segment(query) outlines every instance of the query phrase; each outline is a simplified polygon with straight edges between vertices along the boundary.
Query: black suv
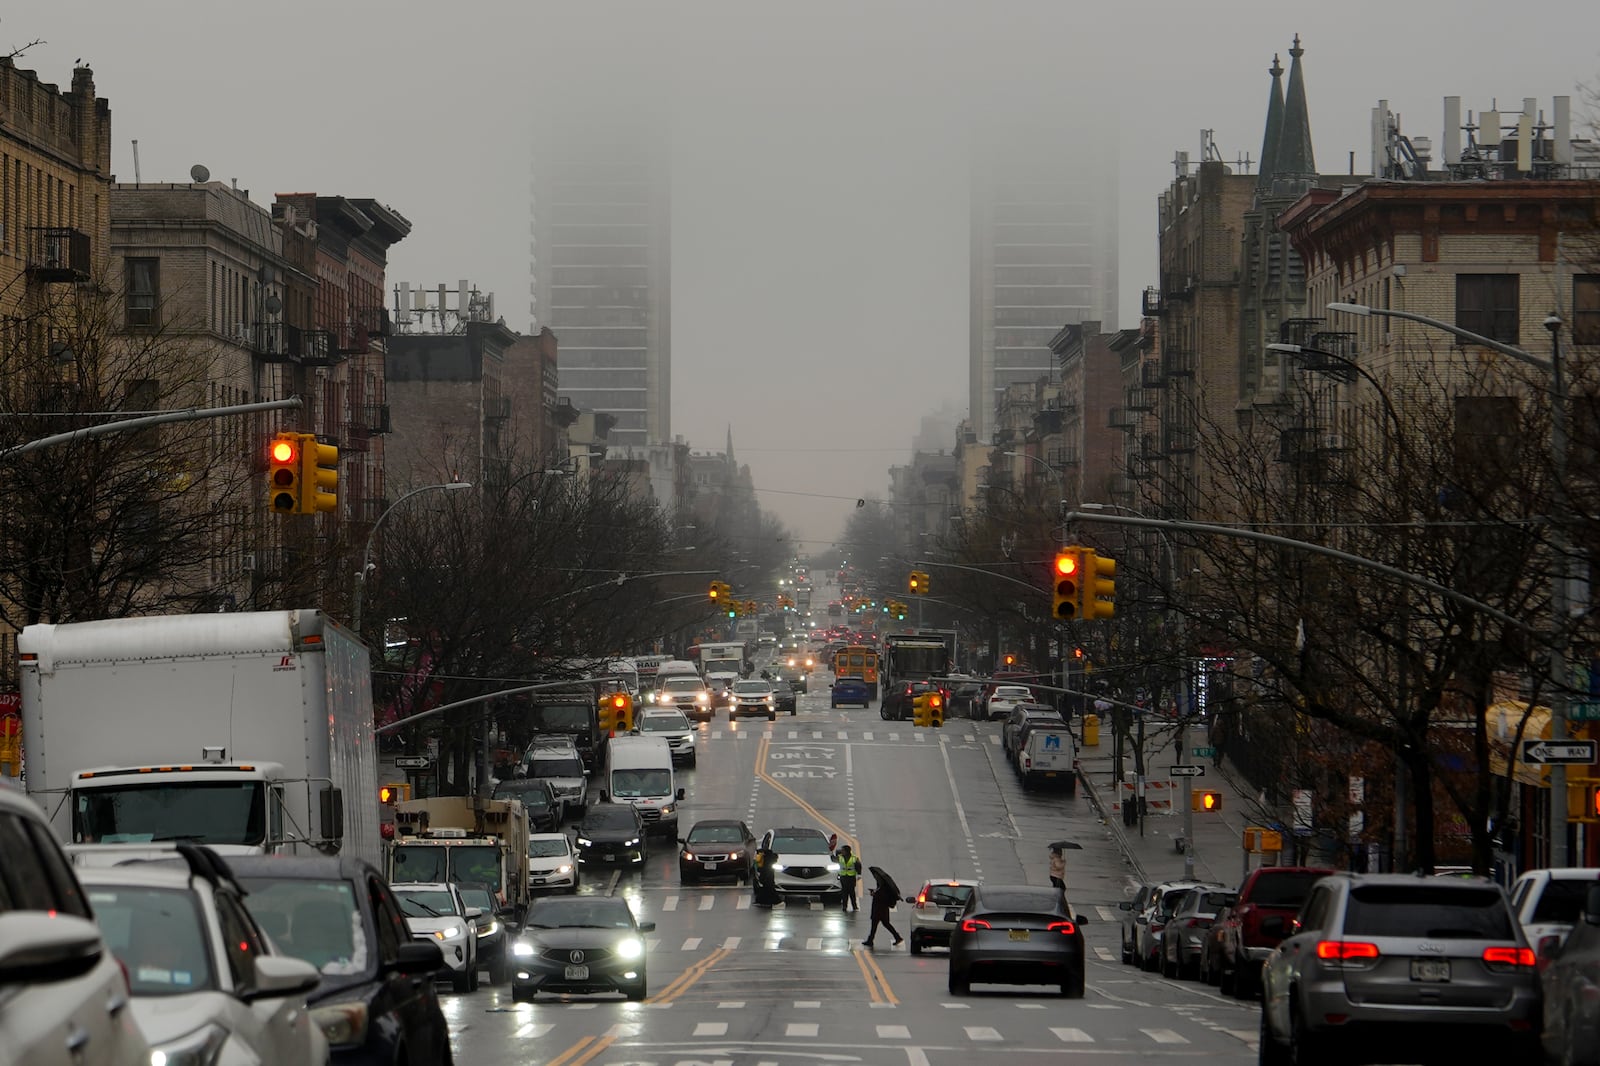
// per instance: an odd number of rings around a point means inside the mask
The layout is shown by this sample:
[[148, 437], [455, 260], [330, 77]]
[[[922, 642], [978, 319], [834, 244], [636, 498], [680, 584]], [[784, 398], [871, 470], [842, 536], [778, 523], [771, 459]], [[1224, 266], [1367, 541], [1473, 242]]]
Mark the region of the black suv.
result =
[[553, 784], [545, 778], [520, 777], [498, 781], [492, 793], [492, 799], [514, 799], [521, 802], [526, 813], [530, 832], [558, 832], [564, 812], [562, 803], [556, 796]]
[[307, 998], [308, 1009], [330, 1043], [332, 1064], [395, 1062], [448, 1064], [452, 1062], [447, 1026], [433, 981], [416, 979], [432, 975], [445, 967], [438, 945], [414, 939], [390, 888], [375, 867], [354, 857], [244, 856], [225, 860], [247, 893], [245, 905], [279, 950], [318, 966], [323, 982]]

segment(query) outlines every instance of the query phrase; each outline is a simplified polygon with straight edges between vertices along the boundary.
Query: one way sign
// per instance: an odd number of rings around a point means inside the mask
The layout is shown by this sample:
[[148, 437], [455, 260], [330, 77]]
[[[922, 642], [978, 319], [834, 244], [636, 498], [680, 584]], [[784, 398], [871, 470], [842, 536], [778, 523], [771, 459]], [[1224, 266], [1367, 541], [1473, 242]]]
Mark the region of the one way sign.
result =
[[1537, 765], [1560, 764], [1594, 764], [1597, 760], [1597, 746], [1595, 741], [1566, 741], [1524, 740], [1521, 746], [1521, 755], [1524, 762]]

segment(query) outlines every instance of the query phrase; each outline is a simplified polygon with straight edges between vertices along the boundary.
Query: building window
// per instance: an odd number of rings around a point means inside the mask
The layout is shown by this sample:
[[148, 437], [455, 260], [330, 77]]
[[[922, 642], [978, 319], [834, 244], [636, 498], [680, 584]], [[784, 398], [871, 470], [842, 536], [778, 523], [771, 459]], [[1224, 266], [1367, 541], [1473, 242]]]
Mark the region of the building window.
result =
[[1503, 343], [1513, 345], [1519, 343], [1519, 274], [1457, 274], [1456, 279], [1456, 325], [1460, 328]]
[[126, 284], [125, 289], [126, 319], [128, 327], [153, 327], [158, 325], [159, 285], [159, 258], [131, 258], [126, 260]]
[[1573, 277], [1573, 301], [1572, 340], [1577, 344], [1600, 345], [1600, 274], [1590, 274]]

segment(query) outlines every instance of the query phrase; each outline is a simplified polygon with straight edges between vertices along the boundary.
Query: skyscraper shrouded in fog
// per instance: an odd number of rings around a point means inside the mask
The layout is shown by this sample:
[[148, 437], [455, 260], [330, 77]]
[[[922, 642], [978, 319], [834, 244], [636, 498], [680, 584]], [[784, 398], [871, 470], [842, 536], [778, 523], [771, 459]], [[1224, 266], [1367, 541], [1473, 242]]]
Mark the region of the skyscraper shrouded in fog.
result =
[[1031, 125], [1024, 127], [991, 124], [979, 129], [973, 138], [971, 208], [970, 423], [979, 441], [988, 441], [994, 429], [996, 404], [1009, 385], [1057, 377], [1049, 342], [1064, 325], [1099, 320], [1102, 330], [1115, 331], [1117, 317], [1116, 178], [1114, 137]]
[[565, 112], [540, 119], [533, 147], [532, 228], [532, 327], [549, 326], [559, 337], [559, 395], [577, 408], [602, 413], [616, 419], [608, 438], [613, 445], [641, 446], [670, 442], [670, 189], [669, 140], [665, 125], [643, 112], [632, 116]]

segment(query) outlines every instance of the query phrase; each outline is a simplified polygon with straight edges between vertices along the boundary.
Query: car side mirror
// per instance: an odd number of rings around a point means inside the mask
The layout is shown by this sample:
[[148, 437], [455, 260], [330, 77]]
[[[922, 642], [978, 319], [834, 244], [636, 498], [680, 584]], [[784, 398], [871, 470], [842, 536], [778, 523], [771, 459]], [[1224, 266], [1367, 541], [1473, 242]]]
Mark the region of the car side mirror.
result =
[[917, 902], [917, 898], [914, 896], [907, 896], [903, 898], [906, 903], [915, 905]]
[[1542, 960], [1548, 960], [1554, 956], [1560, 948], [1562, 941], [1560, 936], [1553, 934], [1542, 937], [1539, 941], [1537, 947], [1537, 957]]
[[591, 771], [587, 769], [582, 770], [582, 775], [586, 778], [591, 775]]
[[676, 791], [676, 800], [681, 801], [686, 798], [686, 789], [680, 787]]
[[1124, 911], [1129, 911], [1133, 910], [1133, 905], [1132, 901], [1125, 901], [1120, 902], [1118, 905], [1118, 909]]
[[473, 907], [469, 907], [464, 910], [464, 917], [470, 921], [480, 919], [484, 913], [481, 908]]
[[638, 923], [638, 931], [647, 933], [656, 931], [657, 926], [654, 921], [643, 921]]
[[437, 943], [430, 940], [402, 943], [399, 947], [396, 958], [388, 967], [395, 972], [414, 976], [434, 973], [443, 969], [445, 964], [442, 952]]
[[246, 1002], [304, 994], [316, 988], [320, 982], [320, 973], [315, 965], [300, 959], [283, 955], [262, 955], [255, 959], [255, 987], [240, 997]]
[[1076, 914], [1074, 918], [1075, 923], [1081, 926], [1089, 923], [1085, 916], [1081, 914]]
[[686, 838], [676, 838], [678, 843], [686, 847], [688, 846], [688, 842]]
[[82, 976], [98, 965], [106, 950], [98, 926], [90, 920], [61, 914], [51, 917], [42, 912], [16, 911], [0, 915], [0, 987], [69, 980]]
[[1261, 934], [1267, 936], [1283, 937], [1287, 935], [1287, 921], [1284, 917], [1275, 915], [1263, 918], [1259, 927]]

